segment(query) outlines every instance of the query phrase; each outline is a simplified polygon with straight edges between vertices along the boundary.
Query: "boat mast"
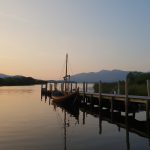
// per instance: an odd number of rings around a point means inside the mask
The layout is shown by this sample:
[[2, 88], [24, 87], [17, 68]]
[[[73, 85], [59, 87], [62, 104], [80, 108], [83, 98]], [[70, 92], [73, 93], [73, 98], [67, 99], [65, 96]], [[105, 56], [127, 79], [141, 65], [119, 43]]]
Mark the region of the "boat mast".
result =
[[67, 83], [68, 78], [70, 78], [70, 75], [68, 75], [68, 52], [66, 55], [66, 70], [64, 78], [65, 84], [65, 91], [67, 91], [68, 90]]
[[66, 54], [66, 73], [65, 78], [66, 76], [66, 82], [67, 80], [67, 75], [68, 77], [67, 73], [68, 69], [67, 71], [68, 67], [68, 54]]

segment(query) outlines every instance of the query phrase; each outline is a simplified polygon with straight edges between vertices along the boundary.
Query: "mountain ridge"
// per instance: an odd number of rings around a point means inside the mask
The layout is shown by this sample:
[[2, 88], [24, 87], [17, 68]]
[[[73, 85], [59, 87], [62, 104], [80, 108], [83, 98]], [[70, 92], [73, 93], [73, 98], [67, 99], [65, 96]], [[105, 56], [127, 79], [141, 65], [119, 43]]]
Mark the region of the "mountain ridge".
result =
[[76, 75], [71, 76], [71, 80], [73, 81], [80, 82], [97, 82], [101, 80], [103, 82], [115, 82], [121, 80], [125, 80], [126, 77], [129, 72], [130, 71], [126, 71], [115, 69], [111, 70], [103, 70], [96, 72], [92, 72], [75, 74]]
[[12, 76], [1, 73], [0, 74], [0, 78], [5, 78], [12, 77]]

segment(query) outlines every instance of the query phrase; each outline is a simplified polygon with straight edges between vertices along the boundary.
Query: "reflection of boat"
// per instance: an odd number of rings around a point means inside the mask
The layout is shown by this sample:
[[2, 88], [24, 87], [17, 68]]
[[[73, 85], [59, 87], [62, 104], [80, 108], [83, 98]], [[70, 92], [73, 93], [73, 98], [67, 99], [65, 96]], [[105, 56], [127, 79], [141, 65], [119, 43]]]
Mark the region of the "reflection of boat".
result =
[[75, 106], [76, 105], [72, 106], [68, 105], [64, 105], [60, 103], [52, 103], [53, 107], [54, 105], [55, 111], [57, 107], [61, 108], [64, 113], [64, 118], [63, 119], [64, 123], [63, 121], [64, 131], [64, 150], [67, 150], [67, 129], [70, 125], [70, 122], [68, 118], [67, 119], [67, 114], [74, 117], [77, 121], [79, 124], [79, 107], [77, 105]]
[[62, 111], [64, 111], [71, 116], [73, 116], [78, 122], [79, 116], [79, 109], [78, 105], [66, 105], [65, 103], [65, 105], [61, 103], [52, 103], [52, 104], [56, 110], [57, 106], [58, 107], [62, 109]]
[[68, 54], [66, 54], [66, 72], [64, 77], [63, 77], [64, 79], [65, 91], [63, 92], [56, 89], [52, 92], [52, 98], [55, 103], [66, 103], [71, 102], [75, 103], [77, 97], [78, 91], [78, 90], [77, 88], [75, 92], [69, 91], [69, 85], [70, 75], [68, 75], [67, 70], [68, 58]]

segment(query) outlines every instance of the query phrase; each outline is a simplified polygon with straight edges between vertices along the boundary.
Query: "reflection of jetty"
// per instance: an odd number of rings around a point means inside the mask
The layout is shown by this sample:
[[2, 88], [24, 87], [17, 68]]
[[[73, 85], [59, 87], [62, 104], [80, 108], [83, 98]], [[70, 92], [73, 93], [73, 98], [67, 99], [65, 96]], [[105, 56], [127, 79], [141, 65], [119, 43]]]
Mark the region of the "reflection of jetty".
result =
[[[125, 116], [121, 115], [121, 112], [112, 112], [108, 109], [101, 109], [97, 107], [98, 108], [91, 108], [87, 106], [88, 107], [83, 106], [85, 107], [80, 107], [80, 109], [83, 113], [83, 123], [85, 123], [85, 114], [89, 114], [95, 117], [100, 119], [100, 122], [105, 121], [109, 122], [109, 123], [117, 125], [120, 129], [121, 128], [127, 129], [127, 122], [128, 124], [128, 128], [129, 132], [132, 132], [137, 134], [143, 137], [148, 138], [150, 139], [150, 125], [149, 121], [140, 121], [135, 119], [135, 115], [134, 112], [132, 116]], [[100, 131], [101, 134], [102, 131]], [[103, 129], [99, 129], [101, 130]]]
[[[119, 132], [121, 128], [126, 130], [126, 138], [127, 150], [130, 150], [130, 133], [133, 133], [145, 138], [148, 139], [148, 140], [150, 144], [150, 120], [146, 120], [142, 121], [135, 119], [135, 114], [137, 110], [132, 112], [130, 115], [124, 115], [120, 112], [122, 111], [116, 111], [109, 109], [98, 107], [91, 107], [91, 105], [86, 105], [82, 103], [81, 103], [77, 106], [72, 106], [60, 105], [53, 103], [51, 103], [54, 107], [54, 110], [58, 109], [56, 108], [58, 107], [64, 111], [71, 115], [70, 116], [75, 118], [76, 119], [78, 124], [86, 124], [86, 121], [87, 115], [90, 115], [98, 119], [99, 121], [99, 125], [98, 123], [99, 129], [99, 134], [103, 134], [103, 131], [102, 122], [105, 121], [118, 127], [119, 131], [118, 129]], [[49, 105], [51, 100], [52, 99], [48, 99], [45, 95], [45, 102], [48, 100], [49, 100]], [[79, 118], [81, 119], [79, 122]], [[80, 118], [79, 116], [80, 114]]]
[[[148, 121], [150, 119], [150, 115], [149, 111], [150, 107], [150, 95], [146, 96], [138, 96], [128, 95], [128, 85], [126, 80], [125, 85], [125, 94], [123, 95], [119, 94], [119, 91], [118, 94], [109, 94], [105, 93], [105, 94], [101, 92], [102, 90], [102, 84], [103, 83], [99, 82], [99, 92], [97, 93], [92, 92], [88, 92], [88, 84], [84, 82], [82, 85], [80, 82], [80, 90], [79, 92], [80, 102], [86, 105], [94, 106], [96, 105], [102, 108], [106, 106], [108, 109], [108, 107], [112, 110], [117, 110], [121, 109], [122, 112], [123, 110], [126, 114], [130, 113], [130, 111], [138, 107], [139, 104], [143, 104], [145, 105], [146, 117]], [[51, 92], [56, 88], [58, 88], [58, 84], [62, 93], [64, 90], [64, 83], [62, 82], [52, 82], [41, 86], [41, 91], [42, 95], [44, 95], [51, 96]], [[77, 88], [79, 84], [76, 82], [68, 82], [68, 85], [70, 89], [70, 92], [72, 92], [77, 89]], [[146, 86], [148, 87], [149, 94], [150, 92], [150, 85]], [[148, 81], [147, 83], [149, 83]]]

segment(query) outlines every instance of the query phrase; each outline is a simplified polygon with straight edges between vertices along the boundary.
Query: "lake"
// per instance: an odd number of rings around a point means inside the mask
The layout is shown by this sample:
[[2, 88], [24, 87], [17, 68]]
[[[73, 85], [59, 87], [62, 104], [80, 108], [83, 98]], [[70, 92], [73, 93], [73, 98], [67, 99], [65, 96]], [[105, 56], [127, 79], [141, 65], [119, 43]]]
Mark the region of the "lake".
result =
[[[137, 113], [133, 119], [132, 115], [127, 119], [124, 115], [124, 113], [114, 112], [113, 117], [111, 115], [110, 111], [106, 109], [100, 110], [98, 108], [84, 107], [80, 107], [72, 108], [56, 106], [49, 97], [41, 97], [41, 89], [39, 85], [34, 86], [20, 86], [4, 87], [0, 87], [0, 150], [84, 150], [100, 150], [98, 149], [107, 150], [111, 150], [115, 149], [120, 150], [150, 150], [150, 137], [149, 124], [145, 120], [145, 112], [143, 111]], [[64, 120], [66, 123], [64, 126]]]

